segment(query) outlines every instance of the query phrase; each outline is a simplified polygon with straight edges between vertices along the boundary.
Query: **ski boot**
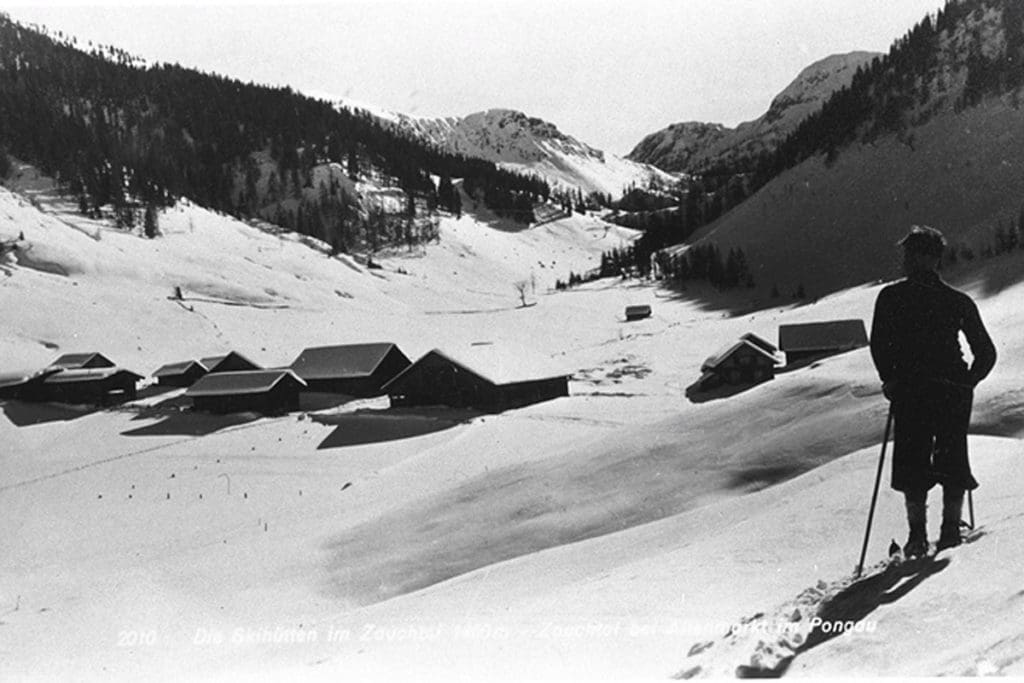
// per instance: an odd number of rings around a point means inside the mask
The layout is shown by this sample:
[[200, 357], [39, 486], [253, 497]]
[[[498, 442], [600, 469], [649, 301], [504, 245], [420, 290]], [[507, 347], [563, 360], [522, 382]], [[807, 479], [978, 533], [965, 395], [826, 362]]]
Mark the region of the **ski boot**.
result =
[[943, 490], [943, 518], [940, 535], [937, 545], [937, 550], [959, 546], [962, 542], [961, 532], [960, 530], [964, 493], [963, 489], [946, 486]]
[[928, 552], [929, 545], [924, 527], [915, 526], [911, 528], [909, 536], [907, 541], [903, 548], [903, 556], [908, 559], [925, 556]]
[[907, 559], [926, 555], [929, 547], [926, 530], [926, 505], [927, 491], [907, 491], [905, 495], [907, 517], [910, 529], [909, 537], [903, 549], [903, 555]]
[[949, 523], [944, 522], [941, 528], [940, 536], [937, 542], [936, 550], [941, 550], [954, 547], [961, 545], [962, 541], [959, 522]]

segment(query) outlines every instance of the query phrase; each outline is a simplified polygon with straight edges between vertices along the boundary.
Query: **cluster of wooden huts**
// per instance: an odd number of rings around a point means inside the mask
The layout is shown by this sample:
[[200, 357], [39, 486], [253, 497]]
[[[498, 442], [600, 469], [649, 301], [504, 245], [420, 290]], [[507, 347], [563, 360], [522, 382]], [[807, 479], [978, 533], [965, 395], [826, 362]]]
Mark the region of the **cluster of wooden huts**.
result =
[[[329, 393], [361, 398], [388, 395], [392, 406], [422, 406], [437, 405], [499, 411], [568, 395], [569, 375], [528, 351], [487, 343], [430, 351], [413, 363], [394, 343], [378, 342], [305, 348], [288, 367], [263, 368], [237, 352], [164, 364], [151, 375], [159, 386], [182, 387], [195, 409], [215, 413], [250, 411], [272, 414], [298, 410], [302, 393]], [[857, 319], [780, 325], [778, 346], [750, 332], [704, 361], [696, 389], [703, 392], [725, 385], [754, 384], [773, 379], [784, 354], [787, 368], [868, 344], [864, 322]], [[47, 367], [26, 375], [0, 377], [0, 399], [104, 405], [133, 400], [144, 376], [120, 367], [100, 352], [62, 354]]]
[[[393, 406], [443, 405], [497, 411], [568, 395], [569, 374], [528, 353], [484, 342], [457, 349], [434, 349], [413, 363], [394, 343], [380, 342], [305, 348], [288, 367], [262, 368], [238, 352], [165, 364], [151, 374], [157, 385], [183, 389], [195, 409], [215, 413], [252, 411], [274, 415], [300, 409], [300, 395], [311, 392], [337, 394], [360, 398], [388, 395]], [[100, 352], [64, 354], [47, 367], [31, 374], [0, 379], [0, 398], [106, 405], [136, 398], [141, 375], [118, 367]]]
[[777, 367], [784, 365], [780, 354], [784, 354], [786, 367], [795, 367], [822, 358], [868, 345], [868, 337], [863, 321], [859, 319], [838, 320], [784, 325], [779, 325], [777, 346], [752, 333], [743, 334], [739, 340], [706, 359], [701, 367], [701, 375], [694, 387], [699, 391], [707, 391], [725, 385], [755, 384], [773, 379]]

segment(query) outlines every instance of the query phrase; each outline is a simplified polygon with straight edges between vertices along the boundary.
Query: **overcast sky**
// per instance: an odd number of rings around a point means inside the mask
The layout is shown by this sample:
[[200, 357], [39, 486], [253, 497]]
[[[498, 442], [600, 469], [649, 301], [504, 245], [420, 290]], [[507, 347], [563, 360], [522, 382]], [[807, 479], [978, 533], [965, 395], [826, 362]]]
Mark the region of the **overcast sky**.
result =
[[675, 122], [698, 120], [734, 124], [761, 116], [776, 95], [807, 65], [831, 54], [860, 50], [887, 51], [893, 41], [943, 4], [942, 0], [342, 0], [307, 3], [223, 3], [92, 2], [17, 1], [3, 6], [14, 20], [39, 23], [98, 43], [115, 45], [154, 62], [172, 62], [260, 83], [284, 85], [319, 96], [331, 94], [360, 103], [422, 116], [457, 116], [497, 107], [517, 109], [552, 122], [565, 133], [606, 151], [624, 155], [646, 135]]

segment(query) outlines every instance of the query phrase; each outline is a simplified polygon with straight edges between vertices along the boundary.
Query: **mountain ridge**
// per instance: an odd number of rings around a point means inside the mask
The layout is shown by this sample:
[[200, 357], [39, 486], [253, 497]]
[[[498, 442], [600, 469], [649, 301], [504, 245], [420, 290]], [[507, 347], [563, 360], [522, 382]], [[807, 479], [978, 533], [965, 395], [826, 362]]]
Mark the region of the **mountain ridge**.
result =
[[492, 162], [509, 171], [537, 174], [550, 184], [568, 189], [619, 197], [632, 185], [645, 187], [653, 183], [673, 183], [677, 179], [672, 175], [646, 163], [633, 161], [598, 149], [560, 130], [555, 124], [514, 109], [496, 107], [462, 116], [424, 118], [394, 113], [394, 125], [399, 129], [425, 140], [450, 154], [460, 154]]
[[642, 139], [626, 157], [635, 161], [650, 163], [674, 172], [691, 172], [725, 165], [736, 166], [748, 165], [762, 153], [771, 151], [810, 114], [819, 109], [832, 93], [849, 84], [856, 70], [882, 54], [873, 52], [856, 51], [828, 56], [805, 67], [787, 87], [774, 97], [767, 111], [756, 119], [738, 124], [734, 129], [719, 123], [692, 121], [673, 124]]

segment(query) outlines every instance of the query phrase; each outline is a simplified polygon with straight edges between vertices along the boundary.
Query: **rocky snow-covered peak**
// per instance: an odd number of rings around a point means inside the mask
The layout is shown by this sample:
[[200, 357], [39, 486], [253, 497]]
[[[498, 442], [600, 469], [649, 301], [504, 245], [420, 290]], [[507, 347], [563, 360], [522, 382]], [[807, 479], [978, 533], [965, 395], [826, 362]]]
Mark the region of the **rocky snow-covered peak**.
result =
[[781, 92], [775, 97], [766, 113], [753, 121], [742, 123], [734, 129], [719, 124], [694, 122], [674, 124], [643, 139], [626, 158], [652, 164], [666, 170], [688, 172], [723, 164], [732, 164], [752, 159], [763, 152], [772, 150], [808, 116], [818, 110], [833, 93], [850, 83], [858, 67], [865, 65], [881, 54], [861, 51], [829, 56], [807, 67]]
[[596, 192], [619, 196], [631, 185], [647, 186], [653, 178], [663, 183], [675, 181], [674, 177], [647, 164], [630, 161], [595, 148], [559, 130], [554, 124], [515, 110], [496, 108], [461, 117], [423, 118], [398, 115], [397, 126], [446, 151], [491, 161], [509, 170], [541, 176], [554, 188], [579, 189], [585, 193]]
[[468, 156], [487, 159], [495, 162], [528, 163], [544, 160], [553, 151], [587, 157], [603, 162], [605, 154], [563, 133], [553, 124], [515, 110], [503, 109], [492, 109], [462, 117], [426, 118], [401, 117], [401, 125], [446, 150]]

